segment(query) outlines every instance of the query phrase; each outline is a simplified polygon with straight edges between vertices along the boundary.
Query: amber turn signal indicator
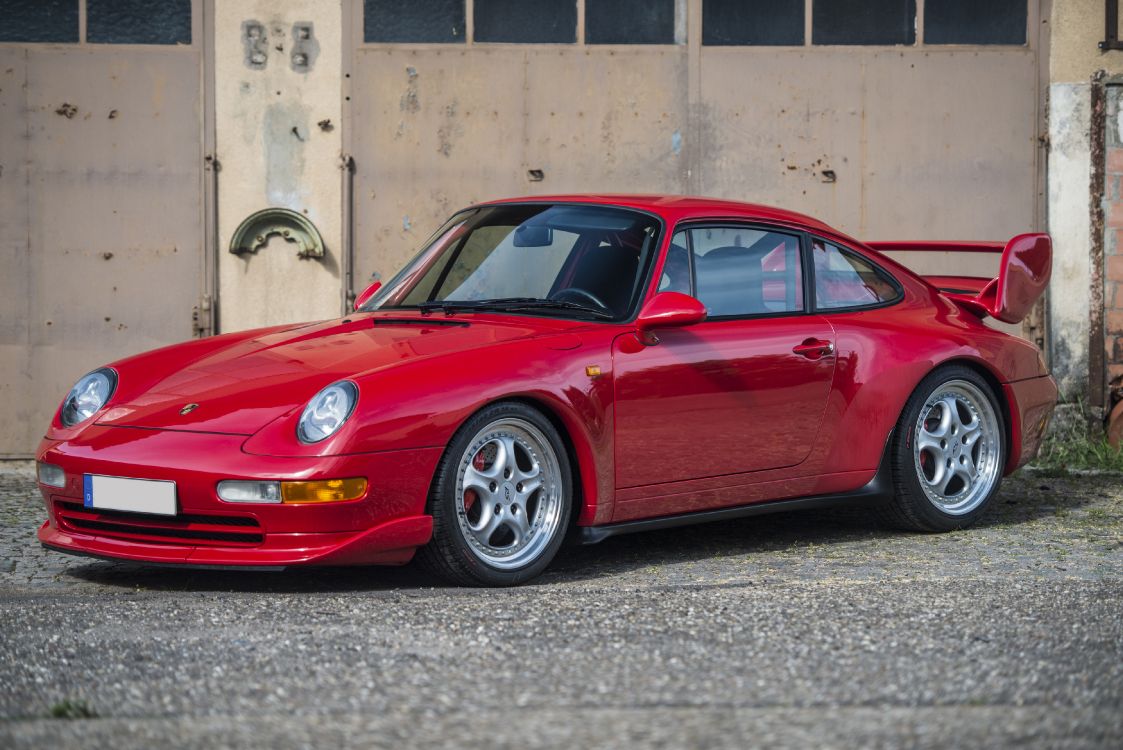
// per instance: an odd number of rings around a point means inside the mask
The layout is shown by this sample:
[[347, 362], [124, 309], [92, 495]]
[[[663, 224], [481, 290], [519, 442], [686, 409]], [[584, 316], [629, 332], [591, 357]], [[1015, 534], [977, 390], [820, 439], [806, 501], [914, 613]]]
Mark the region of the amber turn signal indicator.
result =
[[283, 503], [312, 503], [346, 501], [358, 499], [366, 493], [368, 483], [365, 478], [349, 478], [312, 481], [285, 481], [281, 483], [281, 498]]

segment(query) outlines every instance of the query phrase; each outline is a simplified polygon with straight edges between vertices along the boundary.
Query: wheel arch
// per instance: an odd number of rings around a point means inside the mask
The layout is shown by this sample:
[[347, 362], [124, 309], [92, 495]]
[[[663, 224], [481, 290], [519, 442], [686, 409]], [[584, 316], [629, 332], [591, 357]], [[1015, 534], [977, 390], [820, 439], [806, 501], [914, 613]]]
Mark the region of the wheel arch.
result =
[[1009, 395], [997, 373], [989, 363], [983, 360], [967, 357], [955, 357], [940, 362], [931, 369], [928, 374], [949, 366], [961, 366], [973, 371], [981, 377], [987, 384], [995, 398], [1001, 412], [1003, 425], [1003, 435], [1007, 452], [1004, 474], [1008, 474], [1013, 469], [1009, 467], [1016, 465], [1016, 458], [1021, 453], [1020, 430], [1015, 429], [1013, 412], [1009, 399]]
[[[530, 395], [520, 394], [502, 400], [520, 402], [541, 412], [554, 426], [561, 438], [570, 464], [574, 494], [574, 507], [577, 511], [572, 513], [569, 522], [570, 527], [574, 527], [582, 521], [591, 522], [595, 514], [596, 504], [596, 468], [591, 459], [591, 450], [589, 459], [584, 460], [574, 440], [572, 429], [558, 408], [547, 400]], [[585, 477], [591, 478], [591, 492], [587, 492], [585, 485]], [[589, 449], [586, 443], [583, 448]]]
[[591, 524], [599, 520], [597, 516], [603, 492], [598, 491], [598, 469], [591, 441], [575, 415], [554, 399], [535, 393], [514, 393], [490, 398], [466, 415], [453, 434], [482, 410], [499, 403], [520, 403], [541, 413], [557, 431], [562, 441], [571, 470], [575, 513], [571, 513], [570, 526]]

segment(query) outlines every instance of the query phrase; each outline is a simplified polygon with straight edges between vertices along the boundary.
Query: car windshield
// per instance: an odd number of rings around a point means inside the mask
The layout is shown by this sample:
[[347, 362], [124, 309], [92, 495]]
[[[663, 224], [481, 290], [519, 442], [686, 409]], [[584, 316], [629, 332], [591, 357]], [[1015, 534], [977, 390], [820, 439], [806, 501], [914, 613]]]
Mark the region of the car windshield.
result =
[[587, 319], [622, 320], [629, 317], [641, 293], [641, 284], [657, 244], [659, 221], [644, 213], [602, 206], [567, 204], [509, 204], [474, 208], [456, 215], [434, 235], [423, 250], [364, 306], [364, 310], [403, 308], [446, 311], [489, 310]]

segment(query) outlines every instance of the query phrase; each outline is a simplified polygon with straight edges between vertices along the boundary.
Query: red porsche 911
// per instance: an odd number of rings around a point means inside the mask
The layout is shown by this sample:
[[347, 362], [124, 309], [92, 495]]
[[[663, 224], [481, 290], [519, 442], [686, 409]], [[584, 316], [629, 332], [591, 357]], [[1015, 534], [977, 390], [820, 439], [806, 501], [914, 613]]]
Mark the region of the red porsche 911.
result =
[[[39, 482], [49, 518], [37, 533], [44, 546], [66, 552], [147, 563], [258, 568], [316, 565], [401, 564], [415, 557], [456, 584], [516, 585], [542, 572], [567, 537], [588, 544], [617, 534], [789, 509], [853, 503], [913, 531], [943, 531], [968, 526], [984, 513], [1004, 477], [1035, 456], [1058, 393], [1035, 346], [984, 324], [984, 317], [1018, 323], [1042, 293], [1050, 275], [1051, 242], [1045, 234], [1024, 234], [1003, 243], [861, 243], [803, 215], [755, 205], [684, 197], [560, 196], [479, 204], [455, 214], [389, 283], [368, 287], [346, 318], [233, 333], [183, 343], [112, 363], [82, 377], [61, 405], [37, 453]], [[885, 250], [954, 250], [1001, 253], [997, 278], [919, 277], [880, 252]]]

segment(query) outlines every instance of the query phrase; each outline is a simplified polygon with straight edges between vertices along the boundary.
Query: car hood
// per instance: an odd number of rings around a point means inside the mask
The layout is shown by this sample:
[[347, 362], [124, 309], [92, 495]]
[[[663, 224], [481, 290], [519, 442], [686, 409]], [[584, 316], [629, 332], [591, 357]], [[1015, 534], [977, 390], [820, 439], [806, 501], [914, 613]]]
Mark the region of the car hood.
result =
[[[121, 426], [250, 435], [291, 410], [303, 406], [319, 389], [343, 377], [358, 380], [385, 368], [526, 337], [563, 333], [573, 322], [548, 319], [468, 315], [451, 318], [440, 315], [396, 317], [375, 313], [273, 332], [247, 339], [206, 355], [158, 379], [145, 390], [106, 410], [97, 423]], [[121, 380], [144, 376], [146, 356], [131, 359], [120, 373]], [[175, 357], [176, 346], [147, 356]]]

